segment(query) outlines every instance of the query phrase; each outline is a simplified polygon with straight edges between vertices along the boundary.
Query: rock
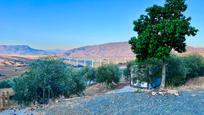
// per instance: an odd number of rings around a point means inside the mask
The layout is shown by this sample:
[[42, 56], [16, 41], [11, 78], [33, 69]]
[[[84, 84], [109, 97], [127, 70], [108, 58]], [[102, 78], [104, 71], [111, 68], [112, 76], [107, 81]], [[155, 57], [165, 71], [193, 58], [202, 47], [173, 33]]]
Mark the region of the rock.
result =
[[158, 92], [158, 94], [164, 96], [165, 92], [160, 92], [162, 91]]
[[171, 95], [179, 96], [179, 94], [177, 90], [167, 90], [167, 93]]
[[153, 96], [157, 95], [157, 93], [153, 91], [154, 92], [151, 92], [152, 97]]

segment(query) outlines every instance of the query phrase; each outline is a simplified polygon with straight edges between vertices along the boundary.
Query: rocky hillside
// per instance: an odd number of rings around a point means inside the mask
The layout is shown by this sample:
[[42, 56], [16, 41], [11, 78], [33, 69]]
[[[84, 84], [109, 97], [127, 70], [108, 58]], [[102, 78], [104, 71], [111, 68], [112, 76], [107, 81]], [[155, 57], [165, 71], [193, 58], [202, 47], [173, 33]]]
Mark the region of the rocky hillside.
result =
[[[25, 45], [0, 45], [0, 54], [5, 54], [30, 55], [40, 55], [55, 54], [68, 56], [73, 57], [78, 57], [89, 58], [93, 57], [98, 58], [103, 57], [103, 58], [107, 57], [111, 58], [120, 57], [133, 57], [135, 56], [131, 50], [131, 48], [128, 42], [113, 42], [115, 43], [110, 43], [98, 45], [94, 45], [81, 47], [65, 51], [63, 50], [45, 50], [35, 49]], [[204, 48], [197, 48], [189, 46], [187, 46], [187, 52], [184, 54], [195, 53], [199, 53], [203, 55], [204, 55]]]
[[[135, 56], [131, 50], [131, 48], [128, 42], [114, 42], [116, 43], [111, 43], [99, 45], [95, 45], [82, 47], [69, 50], [64, 53], [66, 56], [75, 57], [107, 57], [133, 57]], [[187, 54], [192, 53], [199, 53], [203, 55], [204, 55], [204, 48], [197, 48], [189, 46], [187, 46]]]
[[26, 45], [0, 45], [0, 54], [48, 54], [48, 52], [43, 50], [35, 49], [32, 48]]
[[204, 54], [204, 48], [200, 47], [194, 48], [196, 47], [188, 46], [187, 47], [187, 52], [190, 53], [199, 53]]
[[109, 43], [100, 45], [96, 45], [88, 46], [77, 48], [70, 50], [66, 51], [64, 54], [71, 57], [134, 57], [134, 55], [131, 50], [130, 45], [126, 42], [116, 42], [114, 43]]

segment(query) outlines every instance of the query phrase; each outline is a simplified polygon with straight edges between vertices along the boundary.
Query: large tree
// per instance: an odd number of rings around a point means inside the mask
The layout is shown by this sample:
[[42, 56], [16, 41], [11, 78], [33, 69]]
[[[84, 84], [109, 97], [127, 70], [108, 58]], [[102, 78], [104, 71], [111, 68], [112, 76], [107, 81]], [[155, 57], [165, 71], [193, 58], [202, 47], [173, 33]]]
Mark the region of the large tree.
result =
[[137, 37], [132, 37], [130, 41], [129, 42], [133, 51], [136, 55], [137, 59], [142, 62], [146, 61], [150, 59], [157, 59], [162, 60], [163, 64], [162, 65], [162, 80], [160, 88], [164, 88], [165, 86], [166, 70], [166, 63], [165, 59], [169, 57], [172, 50], [173, 49], [178, 52], [181, 53], [186, 51], [186, 46], [185, 39], [186, 41], [186, 36], [195, 36], [198, 30], [190, 25], [191, 18], [183, 15], [187, 8], [187, 5], [185, 4], [185, 0], [166, 0], [164, 6], [153, 5], [153, 6], [146, 9], [147, 14], [143, 15], [141, 15], [139, 19], [133, 22], [134, 26], [134, 31], [136, 31], [138, 35]]

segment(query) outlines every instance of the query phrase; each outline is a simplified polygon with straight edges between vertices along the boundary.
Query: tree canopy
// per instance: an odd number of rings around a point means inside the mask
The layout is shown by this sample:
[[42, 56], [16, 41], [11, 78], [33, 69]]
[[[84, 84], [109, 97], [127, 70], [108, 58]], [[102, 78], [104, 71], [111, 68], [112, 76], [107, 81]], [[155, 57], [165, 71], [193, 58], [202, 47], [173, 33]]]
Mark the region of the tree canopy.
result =
[[186, 41], [186, 36], [195, 36], [198, 30], [194, 27], [190, 25], [191, 18], [189, 17], [184, 16], [184, 12], [186, 11], [187, 7], [186, 3], [185, 5], [185, 0], [166, 0], [164, 6], [154, 5], [153, 6], [146, 9], [147, 14], [143, 15], [141, 15], [139, 19], [135, 21], [134, 22], [134, 31], [136, 31], [138, 35], [137, 37], [132, 37], [129, 42], [133, 51], [136, 55], [138, 61], [143, 62], [154, 59], [161, 60], [163, 61], [162, 68], [162, 76], [161, 87], [159, 88], [164, 88], [165, 86], [166, 72], [166, 61], [164, 60], [170, 56], [170, 52], [173, 50], [177, 51], [177, 52], [181, 53], [186, 51], [186, 46], [185, 39]]
[[187, 7], [186, 3], [185, 5], [185, 0], [166, 0], [164, 6], [153, 5], [153, 6], [146, 9], [147, 14], [145, 15], [141, 15], [139, 19], [135, 21], [134, 22], [134, 31], [136, 31], [138, 35], [137, 37], [132, 37], [130, 41], [128, 42], [131, 44], [133, 52], [137, 55], [137, 58], [141, 61], [147, 60], [147, 59], [151, 58], [164, 59], [169, 56], [172, 49], [180, 53], [185, 52], [186, 50], [185, 45], [186, 47], [185, 39], [186, 41], [186, 36], [195, 36], [198, 30], [194, 27], [190, 25], [191, 18], [189, 17], [184, 16], [184, 11], [186, 11]]
[[31, 104], [29, 103], [34, 102], [36, 101], [40, 103], [47, 103], [50, 99], [54, 99], [62, 95], [67, 97], [71, 95], [77, 94], [78, 95], [82, 93], [82, 92], [85, 88], [85, 81], [78, 71], [73, 68], [69, 67], [63, 62], [61, 60], [50, 57], [46, 57], [46, 58], [37, 59], [32, 62], [29, 66], [29, 70], [25, 73], [23, 74], [19, 77], [14, 79], [13, 81], [14, 83], [12, 87], [14, 89], [15, 93], [14, 98], [20, 103]]

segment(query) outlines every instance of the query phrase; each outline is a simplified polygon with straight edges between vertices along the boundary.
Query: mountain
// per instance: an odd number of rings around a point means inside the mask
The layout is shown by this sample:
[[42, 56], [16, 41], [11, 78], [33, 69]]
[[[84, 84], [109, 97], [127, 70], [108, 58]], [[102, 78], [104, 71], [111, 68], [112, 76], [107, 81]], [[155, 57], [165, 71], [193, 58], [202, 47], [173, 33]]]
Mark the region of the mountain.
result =
[[[72, 57], [79, 57], [86, 58], [95, 57], [93, 58], [106, 57], [110, 58], [119, 57], [134, 57], [135, 55], [131, 50], [131, 48], [128, 42], [116, 42], [114, 43], [110, 43], [98, 45], [87, 46], [73, 49], [69, 50], [64, 53], [64, 55]], [[197, 48], [189, 46], [187, 46], [187, 52], [185, 53], [199, 53], [203, 55], [204, 55], [204, 48]]]
[[[27, 55], [25, 54], [34, 55], [42, 55], [55, 54], [61, 56], [77, 57], [86, 58], [106, 58], [125, 57], [135, 57], [135, 55], [131, 50], [131, 48], [128, 42], [113, 42], [115, 43], [110, 43], [97, 45], [93, 45], [81, 47], [65, 51], [56, 49], [57, 50], [45, 50], [35, 49], [30, 47], [26, 45], [0, 45], [0, 54], [12, 54]], [[204, 48], [198, 48], [190, 46], [187, 46], [187, 52], [183, 54], [195, 53], [199, 53], [203, 55], [204, 55]]]
[[187, 53], [199, 53], [204, 54], [204, 48], [200, 47], [197, 47], [187, 46]]
[[53, 54], [58, 54], [63, 53], [67, 50], [54, 49], [52, 50], [46, 50], [48, 53]]
[[115, 57], [134, 57], [134, 54], [132, 53], [130, 45], [126, 42], [116, 42], [114, 43], [110, 43], [98, 45], [87, 46], [73, 49], [71, 50], [69, 50], [64, 53], [66, 56], [75, 57], [85, 57], [83, 58], [94, 57], [96, 58], [101, 57], [110, 57], [108, 58]]
[[34, 49], [26, 45], [0, 45], [0, 54], [22, 54], [20, 55], [26, 54], [30, 54], [34, 55], [39, 54], [46, 54], [50, 53], [44, 50]]

